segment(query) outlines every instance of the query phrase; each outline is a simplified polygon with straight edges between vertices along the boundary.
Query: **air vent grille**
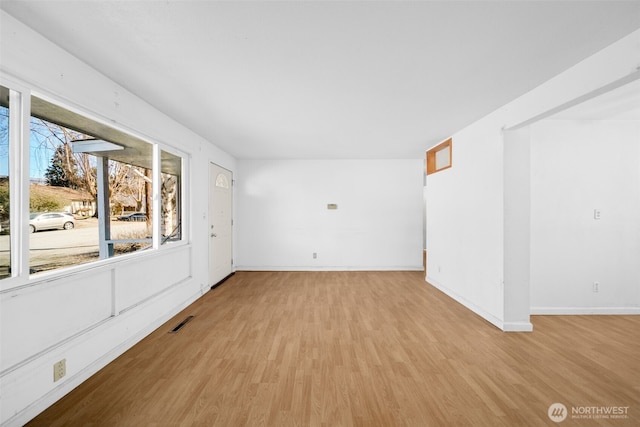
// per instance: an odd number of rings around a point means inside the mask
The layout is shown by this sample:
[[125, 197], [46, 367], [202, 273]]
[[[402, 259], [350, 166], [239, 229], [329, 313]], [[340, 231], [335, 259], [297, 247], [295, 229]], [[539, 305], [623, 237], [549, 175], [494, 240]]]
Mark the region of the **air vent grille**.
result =
[[186, 324], [194, 318], [194, 317], [195, 316], [191, 315], [187, 317], [181, 322], [173, 328], [170, 332], [171, 333], [176, 333], [180, 331]]

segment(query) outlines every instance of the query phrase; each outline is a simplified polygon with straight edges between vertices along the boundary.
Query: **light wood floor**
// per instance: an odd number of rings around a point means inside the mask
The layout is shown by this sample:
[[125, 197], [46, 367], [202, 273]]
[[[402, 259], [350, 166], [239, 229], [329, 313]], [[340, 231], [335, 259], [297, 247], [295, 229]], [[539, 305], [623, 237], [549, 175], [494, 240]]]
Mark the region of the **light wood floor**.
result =
[[[534, 333], [503, 333], [424, 282], [423, 272], [240, 272], [192, 305], [32, 421], [33, 426], [261, 426], [512, 426], [579, 425], [640, 426], [640, 316], [563, 316], [533, 317]], [[628, 419], [567, 420], [560, 424], [552, 423], [547, 414], [550, 404], [560, 401], [571, 411], [572, 406], [628, 406]], [[188, 315], [196, 316], [178, 334], [167, 333]]]

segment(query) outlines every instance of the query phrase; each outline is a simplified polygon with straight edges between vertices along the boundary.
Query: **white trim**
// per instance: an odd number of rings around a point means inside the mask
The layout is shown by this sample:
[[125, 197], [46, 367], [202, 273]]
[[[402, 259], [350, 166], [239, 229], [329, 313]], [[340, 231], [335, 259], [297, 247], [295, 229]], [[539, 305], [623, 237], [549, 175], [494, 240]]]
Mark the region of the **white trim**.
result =
[[253, 266], [239, 265], [235, 267], [235, 271], [423, 271], [424, 269], [423, 265], [417, 266], [320, 266], [322, 267], [314, 266]]
[[444, 293], [476, 314], [489, 322], [498, 328], [505, 332], [533, 332], [533, 324], [530, 322], [505, 322], [482, 308], [476, 305], [434, 280], [428, 277], [427, 275], [426, 282]]
[[19, 208], [10, 211], [10, 264], [11, 274], [0, 281], [0, 291], [25, 284], [29, 269], [29, 251], [28, 247], [29, 239], [28, 225], [29, 215], [29, 179], [23, 179], [21, 171], [29, 171], [29, 138], [24, 136], [29, 134], [30, 103], [25, 101], [30, 98], [30, 88], [18, 79], [16, 79], [0, 70], [0, 84], [10, 90], [9, 109], [9, 152], [8, 167], [10, 199], [10, 205]]
[[505, 332], [533, 332], [533, 324], [530, 322], [504, 322], [502, 329]]
[[559, 105], [522, 122], [508, 127], [503, 128], [503, 131], [513, 131], [534, 124], [539, 121], [543, 120], [558, 113], [597, 97], [632, 82], [640, 79], [640, 66], [639, 68], [627, 75], [607, 84]]
[[505, 331], [504, 327], [503, 320], [498, 318], [455, 292], [432, 279], [427, 274], [426, 282], [444, 293], [470, 310], [481, 317], [500, 329]]
[[[184, 244], [191, 244], [193, 240], [191, 229], [191, 218], [196, 216], [191, 211], [195, 211], [195, 207], [191, 204], [191, 196], [190, 192], [191, 184], [191, 175], [192, 171], [191, 166], [191, 154], [181, 156], [180, 195], [180, 213], [179, 218], [181, 230], [181, 238], [179, 243]], [[193, 259], [192, 257], [190, 267], [190, 274], [193, 275]], [[162, 245], [161, 249], [162, 249], [171, 245]]]
[[153, 144], [152, 147], [152, 210], [152, 246], [154, 250], [158, 250], [160, 248], [162, 239], [161, 232], [162, 211], [161, 188], [162, 183], [161, 172], [161, 147], [157, 144]]
[[10, 87], [9, 162], [9, 176], [10, 200], [11, 206], [18, 206], [20, 209], [10, 209], [10, 255], [11, 277], [18, 277], [16, 285], [24, 282], [24, 276], [29, 274], [29, 235], [28, 231], [29, 211], [29, 173], [25, 180], [21, 171], [30, 171], [30, 159], [29, 144], [25, 140], [30, 140], [29, 129], [30, 103], [24, 101], [30, 97], [29, 90], [18, 86]]
[[[0, 295], [9, 292], [27, 292], [27, 290], [32, 290], [45, 283], [49, 286], [53, 286], [64, 283], [61, 280], [69, 279], [86, 274], [92, 275], [99, 271], [115, 269], [119, 264], [126, 265], [131, 263], [140, 262], [140, 259], [151, 257], [159, 253], [154, 251], [138, 251], [133, 253], [120, 255], [109, 259], [99, 260], [90, 263], [80, 264], [59, 269], [40, 273], [36, 275], [31, 275], [28, 282], [4, 288], [0, 288]], [[191, 252], [191, 244], [187, 243], [183, 244], [176, 243], [175, 245], [167, 245], [166, 251], [183, 249], [188, 246]]]
[[640, 315], [640, 307], [532, 307], [530, 311], [531, 315]]

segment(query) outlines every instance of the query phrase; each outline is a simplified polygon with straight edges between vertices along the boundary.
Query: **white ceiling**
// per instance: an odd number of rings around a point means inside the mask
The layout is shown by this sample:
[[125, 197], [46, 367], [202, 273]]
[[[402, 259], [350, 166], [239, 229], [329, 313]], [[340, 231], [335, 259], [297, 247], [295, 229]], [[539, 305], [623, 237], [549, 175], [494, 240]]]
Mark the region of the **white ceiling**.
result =
[[260, 2], [180, 1], [0, 1], [0, 7], [107, 76], [237, 158], [421, 158], [425, 150], [448, 136], [640, 27], [640, 1], [413, 1], [264, 1]]

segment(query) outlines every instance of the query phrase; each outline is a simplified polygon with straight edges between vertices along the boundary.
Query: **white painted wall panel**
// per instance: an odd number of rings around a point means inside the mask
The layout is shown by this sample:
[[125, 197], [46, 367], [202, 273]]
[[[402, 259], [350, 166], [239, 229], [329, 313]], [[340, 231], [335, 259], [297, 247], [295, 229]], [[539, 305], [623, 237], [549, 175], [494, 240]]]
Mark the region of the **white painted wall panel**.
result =
[[[639, 180], [640, 121], [584, 121], [546, 120], [532, 126], [532, 208], [531, 249], [532, 261], [531, 284], [532, 307], [535, 312], [571, 313], [577, 310], [599, 312], [627, 307], [640, 307], [638, 292], [640, 288], [640, 192]], [[599, 282], [599, 292], [593, 292], [593, 282]], [[601, 211], [600, 219], [594, 219], [594, 209]]]
[[502, 146], [499, 129], [485, 123], [463, 131], [453, 137], [452, 156], [454, 160], [451, 168], [427, 176], [427, 280], [492, 321], [502, 319], [503, 312], [501, 281], [503, 217], [502, 183], [503, 179], [502, 156]]
[[[20, 365], [2, 375], [2, 399], [0, 399], [0, 412], [3, 418], [3, 426], [22, 426], [32, 417], [46, 408], [143, 338], [195, 299], [189, 286], [176, 286], [161, 295], [150, 304], [144, 304], [90, 330], [75, 339], [65, 342], [35, 359]], [[66, 358], [67, 376], [56, 383], [52, 382], [53, 363]]]
[[[238, 166], [236, 192], [238, 209], [237, 234], [237, 267], [243, 269], [422, 269], [423, 160], [240, 160]], [[337, 210], [327, 209], [327, 204], [337, 204]]]
[[33, 356], [47, 348], [108, 318], [111, 314], [111, 275], [109, 271], [101, 271], [94, 275], [79, 274], [52, 282], [45, 282], [40, 285], [1, 294], [2, 309], [0, 315], [2, 321], [0, 327], [2, 341], [1, 366], [0, 370], [4, 370], [23, 360]]
[[[134, 263], [128, 263], [121, 266], [115, 271], [116, 293], [116, 306], [118, 312], [126, 310], [135, 305], [140, 303], [173, 285], [184, 281], [190, 277], [190, 247], [183, 247], [170, 250], [153, 257], [142, 257]], [[162, 265], [168, 268], [158, 269], [157, 265]]]

